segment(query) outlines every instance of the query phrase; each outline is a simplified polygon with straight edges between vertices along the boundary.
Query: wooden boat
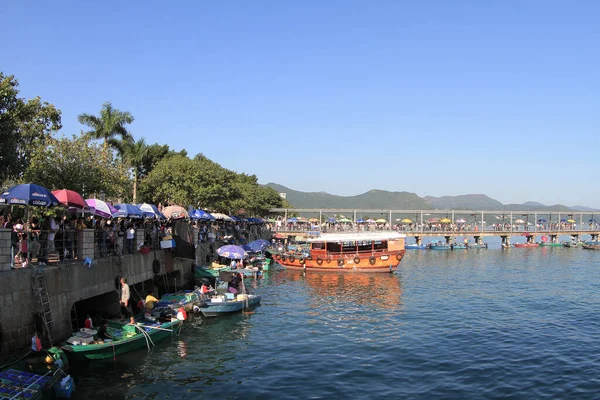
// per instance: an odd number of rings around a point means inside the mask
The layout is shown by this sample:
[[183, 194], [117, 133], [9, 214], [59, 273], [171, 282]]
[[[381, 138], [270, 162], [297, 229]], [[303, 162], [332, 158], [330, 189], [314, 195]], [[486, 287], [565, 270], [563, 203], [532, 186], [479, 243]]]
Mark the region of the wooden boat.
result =
[[531, 242], [532, 243], [519, 243], [512, 245], [516, 248], [535, 248], [539, 247], [539, 243], [535, 243]]
[[175, 334], [177, 328], [181, 325], [182, 321], [173, 318], [171, 321], [163, 323], [144, 322], [137, 325], [132, 325], [124, 322], [112, 320], [107, 321], [107, 332], [116, 340], [103, 342], [94, 340], [94, 336], [90, 333], [87, 335], [78, 334], [70, 338], [62, 347], [68, 357], [74, 360], [84, 360], [109, 359], [121, 354], [148, 347], [152, 344]]
[[237, 312], [257, 306], [260, 302], [261, 297], [258, 295], [248, 294], [250, 295], [241, 294], [234, 298], [232, 294], [228, 293], [224, 295], [213, 296], [199, 305], [200, 311], [205, 317], [212, 317]]
[[295, 254], [279, 254], [275, 256], [277, 261], [286, 268], [315, 271], [358, 272], [391, 272], [395, 270], [405, 254], [405, 249], [404, 245], [405, 235], [392, 231], [381, 231], [379, 232], [364, 232], [330, 233], [322, 234], [318, 237], [309, 239], [310, 248], [308, 252], [299, 255]]

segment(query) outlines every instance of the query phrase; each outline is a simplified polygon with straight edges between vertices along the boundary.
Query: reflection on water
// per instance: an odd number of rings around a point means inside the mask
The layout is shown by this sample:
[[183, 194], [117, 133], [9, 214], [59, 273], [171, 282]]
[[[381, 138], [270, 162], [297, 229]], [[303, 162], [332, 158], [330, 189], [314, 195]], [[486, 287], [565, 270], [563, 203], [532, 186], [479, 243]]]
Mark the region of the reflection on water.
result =
[[76, 399], [111, 398], [193, 399], [197, 398], [268, 399], [337, 398], [595, 398], [599, 392], [600, 357], [599, 322], [596, 314], [600, 304], [600, 253], [561, 248], [408, 252], [395, 274], [322, 273], [295, 271], [271, 271], [253, 285], [255, 291], [262, 296], [261, 304], [253, 315], [237, 314], [220, 318], [203, 319], [198, 317], [186, 322], [182, 335], [160, 343], [149, 353], [143, 350], [117, 357], [116, 361], [88, 363], [74, 370], [77, 386]]
[[343, 304], [366, 305], [376, 308], [397, 308], [401, 303], [402, 287], [399, 275], [386, 273], [382, 274], [362, 273], [326, 273], [312, 272], [305, 274], [300, 271], [288, 271], [289, 275], [294, 276], [299, 280], [303, 280], [309, 289], [313, 301], [317, 303], [324, 301]]

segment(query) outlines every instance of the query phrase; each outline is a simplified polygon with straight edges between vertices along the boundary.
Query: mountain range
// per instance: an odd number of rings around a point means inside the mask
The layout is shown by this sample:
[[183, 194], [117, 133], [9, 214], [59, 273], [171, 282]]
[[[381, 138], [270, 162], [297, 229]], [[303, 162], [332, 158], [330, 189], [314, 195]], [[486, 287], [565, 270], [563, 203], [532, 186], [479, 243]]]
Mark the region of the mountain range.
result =
[[287, 202], [299, 209], [369, 209], [402, 210], [428, 210], [432, 209], [479, 210], [512, 211], [510, 210], [529, 211], [577, 211], [590, 212], [599, 210], [583, 206], [547, 205], [538, 202], [530, 201], [520, 204], [504, 204], [484, 194], [469, 194], [465, 195], [436, 197], [430, 196], [421, 197], [414, 193], [404, 191], [396, 192], [374, 189], [359, 195], [351, 196], [343, 196], [335, 195], [324, 192], [307, 192], [297, 191], [276, 183], [266, 184], [280, 193], [285, 193]]

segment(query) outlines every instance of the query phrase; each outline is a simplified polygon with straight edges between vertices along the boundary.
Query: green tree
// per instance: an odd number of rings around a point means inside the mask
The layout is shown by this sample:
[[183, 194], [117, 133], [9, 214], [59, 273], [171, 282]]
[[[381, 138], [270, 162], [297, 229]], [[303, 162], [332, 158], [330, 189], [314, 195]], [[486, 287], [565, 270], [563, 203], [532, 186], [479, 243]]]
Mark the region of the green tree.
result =
[[107, 159], [108, 148], [110, 147], [118, 151], [122, 156], [124, 152], [124, 146], [127, 141], [133, 141], [133, 137], [124, 125], [134, 123], [134, 116], [129, 112], [125, 111], [121, 111], [113, 107], [111, 102], [105, 102], [102, 107], [99, 117], [91, 114], [80, 114], [77, 121], [91, 129], [85, 134], [92, 138], [103, 140], [103, 147], [102, 152], [103, 160]]
[[139, 172], [143, 165], [143, 161], [148, 151], [148, 147], [145, 142], [144, 138], [138, 139], [140, 140], [129, 142], [125, 142], [123, 146], [123, 153], [125, 161], [132, 171], [133, 186], [132, 201], [136, 205], [137, 197], [137, 187]]
[[64, 137], [58, 139], [50, 138], [39, 142], [31, 158], [31, 162], [24, 174], [24, 179], [29, 182], [38, 182], [51, 189], [70, 189], [78, 192], [85, 197], [89, 197], [103, 193], [109, 198], [116, 198], [122, 196], [124, 188], [128, 185], [127, 177], [123, 175], [119, 164], [112, 155], [108, 156], [106, 161], [102, 159], [100, 144], [90, 143], [90, 138], [86, 136], [74, 136], [70, 138]]
[[19, 180], [28, 166], [36, 144], [50, 137], [52, 132], [58, 131], [61, 127], [61, 112], [52, 105], [42, 101], [39, 97], [29, 100], [19, 97], [18, 82], [12, 75], [8, 76], [0, 71], [0, 166], [0, 183], [8, 179]]

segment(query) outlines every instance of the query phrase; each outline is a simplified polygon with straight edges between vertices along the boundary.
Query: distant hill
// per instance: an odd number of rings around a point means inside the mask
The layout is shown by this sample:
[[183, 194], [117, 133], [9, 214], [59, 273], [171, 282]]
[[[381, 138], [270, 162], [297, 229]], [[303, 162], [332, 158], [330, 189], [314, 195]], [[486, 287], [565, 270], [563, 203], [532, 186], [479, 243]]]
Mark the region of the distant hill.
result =
[[478, 210], [502, 210], [504, 206], [502, 203], [483, 194], [467, 194], [468, 195], [434, 197], [430, 196], [425, 196], [424, 199], [428, 201], [432, 206], [432, 208], [439, 209], [455, 209]]
[[338, 208], [361, 209], [408, 209], [412, 210], [423, 209], [432, 209], [431, 205], [425, 200], [414, 193], [406, 192], [392, 192], [381, 190], [371, 190], [365, 193], [354, 196], [342, 196], [334, 195], [323, 192], [305, 192], [297, 191], [275, 183], [266, 184], [281, 193], [286, 193], [286, 200], [296, 208]]
[[328, 208], [347, 209], [424, 210], [435, 209], [444, 210], [448, 209], [463, 210], [478, 210], [509, 211], [513, 210], [526, 211], [537, 211], [541, 212], [548, 211], [573, 211], [594, 212], [599, 210], [583, 206], [569, 207], [560, 204], [548, 206], [538, 202], [530, 201], [520, 204], [504, 204], [484, 194], [469, 194], [465, 195], [436, 197], [430, 196], [421, 197], [414, 193], [406, 192], [393, 192], [375, 189], [356, 196], [344, 196], [334, 195], [324, 192], [307, 192], [297, 191], [275, 183], [269, 183], [265, 186], [271, 187], [281, 193], [286, 193], [286, 200], [296, 208], [315, 209], [324, 209]]

